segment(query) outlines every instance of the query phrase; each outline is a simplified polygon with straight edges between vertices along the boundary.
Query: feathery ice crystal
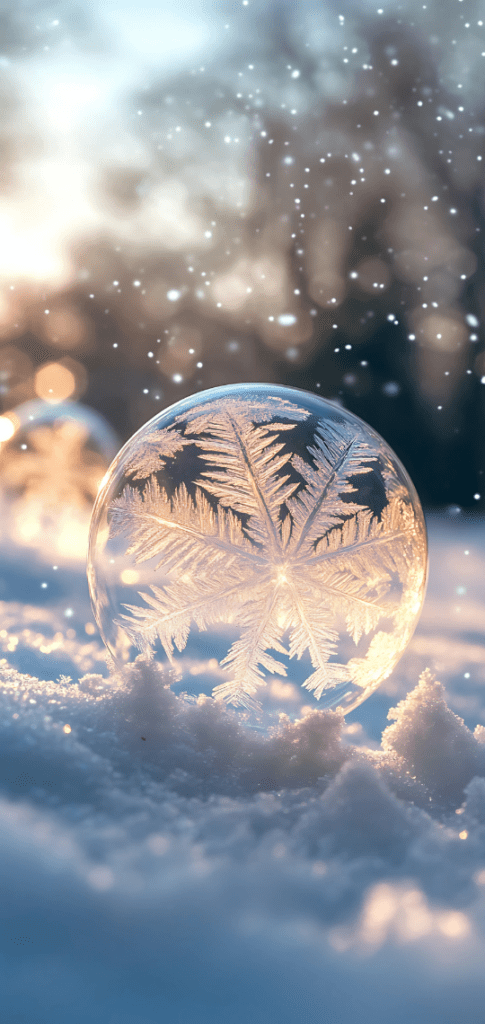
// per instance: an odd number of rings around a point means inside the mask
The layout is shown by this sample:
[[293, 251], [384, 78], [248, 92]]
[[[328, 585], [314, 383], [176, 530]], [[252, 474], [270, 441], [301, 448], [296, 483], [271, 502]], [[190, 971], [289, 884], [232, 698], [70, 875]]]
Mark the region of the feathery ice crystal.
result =
[[11, 410], [2, 417], [5, 426], [10, 428], [10, 434], [0, 448], [0, 516], [2, 523], [4, 544], [33, 548], [37, 556], [48, 563], [56, 560], [85, 561], [90, 518], [96, 495], [105, 473], [119, 446], [118, 438], [103, 417], [89, 408], [74, 402], [50, 402], [34, 399]]
[[353, 708], [365, 700], [392, 671], [413, 633], [424, 597], [427, 563], [426, 531], [420, 503], [409, 477], [388, 445], [361, 420], [337, 406], [305, 392], [278, 386], [256, 384], [221, 387], [195, 395], [160, 413], [133, 436], [113, 461], [93, 512], [88, 573], [94, 611], [108, 650], [119, 665], [137, 654], [167, 662], [172, 670], [173, 686], [187, 698], [204, 693], [243, 709], [250, 721], [273, 721], [281, 711], [294, 718], [306, 706]]

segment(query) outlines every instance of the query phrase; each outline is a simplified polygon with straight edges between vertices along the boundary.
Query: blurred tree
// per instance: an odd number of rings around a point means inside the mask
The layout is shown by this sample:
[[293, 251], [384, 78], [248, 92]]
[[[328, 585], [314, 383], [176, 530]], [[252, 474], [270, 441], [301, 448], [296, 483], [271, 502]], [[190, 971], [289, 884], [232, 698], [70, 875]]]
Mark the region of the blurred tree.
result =
[[[385, 14], [366, 3], [321, 4], [268, 0], [248, 11], [231, 4], [232, 39], [208, 52], [204, 63], [172, 75], [163, 64], [140, 76], [144, 87], [119, 89], [115, 106], [75, 125], [56, 157], [60, 179], [75, 142], [81, 175], [63, 176], [63, 224], [48, 236], [56, 259], [63, 259], [68, 269], [46, 272], [0, 298], [1, 336], [29, 356], [34, 364], [69, 353], [83, 360], [91, 379], [84, 399], [109, 413], [125, 437], [162, 406], [200, 388], [238, 380], [263, 379], [296, 384], [340, 400], [375, 426], [392, 444], [414, 477], [424, 501], [478, 507], [483, 460], [485, 355], [481, 327], [484, 290], [482, 273], [485, 50], [481, 3], [468, 4], [465, 12], [450, 0], [386, 5]], [[87, 17], [71, 6], [62, 34], [51, 41], [51, 74], [65, 70], [65, 39], [94, 75], [93, 95], [104, 87], [100, 69], [87, 61], [101, 52], [115, 60], [102, 5]], [[22, 52], [33, 53], [59, 22], [51, 7], [22, 7], [2, 16], [12, 68]], [[44, 164], [5, 115], [4, 166], [29, 166], [39, 188], [37, 206], [41, 217]], [[4, 70], [10, 109], [30, 110], [9, 69]], [[35, 128], [50, 154], [54, 142], [45, 109]], [[23, 189], [4, 198], [7, 212], [24, 202]], [[86, 218], [85, 230], [73, 212], [77, 205]], [[3, 405], [16, 400], [6, 387]]]

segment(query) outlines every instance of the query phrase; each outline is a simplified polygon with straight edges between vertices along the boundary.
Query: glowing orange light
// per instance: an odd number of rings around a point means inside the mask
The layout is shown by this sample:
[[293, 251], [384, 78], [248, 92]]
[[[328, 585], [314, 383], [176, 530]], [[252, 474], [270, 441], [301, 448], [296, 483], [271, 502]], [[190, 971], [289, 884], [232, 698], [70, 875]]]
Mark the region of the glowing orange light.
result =
[[138, 582], [140, 573], [135, 570], [131, 569], [124, 569], [120, 575], [121, 581], [126, 584], [133, 584]]
[[15, 431], [15, 427], [13, 421], [7, 416], [0, 416], [0, 443], [8, 441], [13, 435]]
[[441, 914], [438, 921], [438, 926], [441, 932], [446, 936], [450, 938], [460, 938], [465, 936], [470, 930], [470, 921], [464, 913], [457, 911], [452, 911]]
[[60, 363], [48, 363], [40, 367], [35, 376], [35, 390], [38, 397], [52, 403], [56, 403], [65, 400], [72, 396], [76, 389], [76, 379], [73, 372], [65, 366]]

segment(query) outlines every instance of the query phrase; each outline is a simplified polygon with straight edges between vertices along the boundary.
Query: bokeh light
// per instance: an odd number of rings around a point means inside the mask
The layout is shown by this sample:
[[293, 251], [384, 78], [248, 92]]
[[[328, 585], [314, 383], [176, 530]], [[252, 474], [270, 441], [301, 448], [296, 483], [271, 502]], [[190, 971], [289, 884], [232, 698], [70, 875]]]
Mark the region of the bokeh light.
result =
[[13, 421], [11, 417], [5, 416], [0, 416], [0, 443], [8, 441], [13, 435], [15, 431], [15, 426]]
[[[82, 20], [36, 15], [33, 9], [6, 12], [1, 126], [4, 191], [0, 200], [3, 249], [0, 271], [0, 399], [3, 413], [37, 394], [50, 402], [79, 397], [108, 415], [125, 439], [165, 405], [203, 387], [258, 379], [300, 385], [345, 404], [384, 434], [410, 469], [426, 501], [473, 506], [484, 467], [476, 437], [483, 435], [483, 290], [480, 284], [484, 137], [477, 103], [485, 85], [481, 19], [476, 16], [473, 37], [451, 0], [418, 6], [411, 19], [393, 3], [382, 14], [366, 5], [338, 16], [325, 5], [264, 0], [256, 5], [188, 4], [183, 33], [173, 4], [135, 14], [92, 7]], [[164, 21], [164, 46], [136, 48], [133, 41], [151, 33], [152, 18]]]
[[86, 384], [86, 372], [80, 363], [67, 359], [62, 362], [52, 362], [44, 364], [38, 369], [35, 375], [35, 391], [38, 397], [49, 403], [58, 403], [70, 398], [80, 396]]

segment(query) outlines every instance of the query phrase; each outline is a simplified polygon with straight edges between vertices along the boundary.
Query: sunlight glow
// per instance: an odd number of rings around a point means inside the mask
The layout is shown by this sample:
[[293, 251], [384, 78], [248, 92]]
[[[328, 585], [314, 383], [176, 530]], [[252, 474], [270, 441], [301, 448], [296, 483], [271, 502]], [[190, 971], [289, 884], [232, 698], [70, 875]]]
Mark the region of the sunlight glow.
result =
[[7, 441], [12, 437], [15, 431], [15, 427], [13, 422], [11, 418], [5, 415], [0, 417], [0, 443]]

